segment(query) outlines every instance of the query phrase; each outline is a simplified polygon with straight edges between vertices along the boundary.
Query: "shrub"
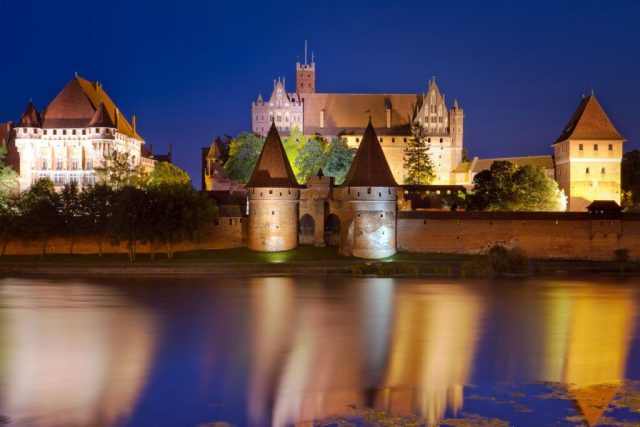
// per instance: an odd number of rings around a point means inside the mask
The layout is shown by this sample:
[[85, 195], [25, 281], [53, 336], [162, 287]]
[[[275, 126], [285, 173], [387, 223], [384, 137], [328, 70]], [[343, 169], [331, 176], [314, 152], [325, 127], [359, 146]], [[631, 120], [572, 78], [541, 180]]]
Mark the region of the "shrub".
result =
[[517, 247], [509, 249], [501, 245], [495, 245], [488, 251], [488, 261], [492, 272], [499, 275], [508, 274], [522, 275], [528, 273], [528, 260], [524, 251]]
[[614, 250], [614, 260], [618, 262], [625, 263], [629, 261], [630, 257], [629, 255], [630, 253], [629, 249], [625, 248], [622, 248]]
[[491, 271], [490, 265], [488, 263], [487, 258], [483, 257], [478, 257], [464, 263], [461, 267], [460, 273], [464, 277], [481, 277], [489, 275]]

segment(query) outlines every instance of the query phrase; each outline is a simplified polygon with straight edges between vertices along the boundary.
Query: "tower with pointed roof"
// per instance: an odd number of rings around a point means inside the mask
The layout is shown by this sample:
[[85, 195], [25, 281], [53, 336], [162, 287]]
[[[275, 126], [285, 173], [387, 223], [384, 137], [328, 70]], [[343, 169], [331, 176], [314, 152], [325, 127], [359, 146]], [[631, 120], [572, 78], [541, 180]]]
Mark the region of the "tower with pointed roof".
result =
[[370, 259], [379, 259], [393, 255], [396, 251], [396, 240], [397, 184], [388, 164], [371, 120], [369, 121], [347, 176], [336, 193], [336, 197], [341, 201], [342, 205], [341, 223], [345, 226], [341, 228], [339, 251], [344, 254]]
[[20, 189], [25, 190], [38, 178], [50, 178], [58, 190], [68, 183], [75, 182], [80, 186], [92, 184], [96, 181], [95, 168], [101, 166], [106, 155], [113, 150], [128, 154], [133, 168], [139, 165], [150, 171], [154, 166], [154, 161], [144, 156], [144, 141], [137, 132], [134, 118], [130, 124], [104, 90], [100, 83], [88, 81], [76, 75], [40, 114], [30, 101], [15, 130], [15, 143], [20, 159]]
[[300, 186], [296, 180], [283, 146], [275, 123], [270, 128], [261, 153], [257, 161], [251, 176], [246, 186], [249, 201], [248, 216], [247, 242], [249, 249], [262, 252], [270, 252], [285, 251], [293, 249], [298, 246], [298, 217], [300, 193]]
[[556, 180], [568, 198], [568, 211], [585, 211], [587, 206], [594, 200], [612, 200], [619, 204], [621, 200], [621, 166], [624, 139], [615, 128], [595, 96], [592, 94], [582, 99], [577, 109], [553, 145], [555, 158], [555, 168]]

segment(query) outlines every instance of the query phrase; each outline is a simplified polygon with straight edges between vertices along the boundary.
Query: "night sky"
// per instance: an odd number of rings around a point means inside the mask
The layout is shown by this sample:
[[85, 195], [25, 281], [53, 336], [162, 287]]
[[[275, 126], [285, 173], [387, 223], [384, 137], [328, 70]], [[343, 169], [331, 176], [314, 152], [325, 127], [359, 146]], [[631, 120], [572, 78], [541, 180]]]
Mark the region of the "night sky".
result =
[[198, 187], [200, 182], [200, 147], [209, 145], [214, 136], [250, 130], [250, 105], [259, 93], [269, 97], [274, 77], [285, 75], [289, 91], [294, 89], [296, 57], [302, 58], [305, 38], [317, 56], [317, 92], [390, 93], [426, 92], [427, 80], [434, 75], [450, 106], [456, 97], [465, 111], [464, 144], [471, 156], [490, 157], [551, 154], [551, 145], [571, 116], [583, 95], [593, 90], [620, 133], [628, 139], [626, 150], [640, 148], [640, 126], [636, 119], [640, 111], [640, 1], [511, 1], [483, 2], [365, 1], [280, 2], [223, 1], [138, 2], [114, 1], [0, 1], [0, 80], [0, 122], [17, 121], [31, 97], [39, 110], [48, 104], [77, 71], [81, 77], [99, 81], [127, 117], [136, 114], [139, 132], [158, 154], [173, 143], [175, 164], [187, 170]]

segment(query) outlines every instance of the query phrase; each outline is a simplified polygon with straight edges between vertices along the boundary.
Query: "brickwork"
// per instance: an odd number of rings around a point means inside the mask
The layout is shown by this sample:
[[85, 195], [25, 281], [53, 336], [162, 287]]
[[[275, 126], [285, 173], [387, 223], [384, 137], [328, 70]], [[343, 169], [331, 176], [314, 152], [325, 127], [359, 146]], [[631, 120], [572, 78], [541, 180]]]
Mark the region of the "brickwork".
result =
[[497, 213], [493, 214], [437, 212], [399, 213], [398, 226], [398, 249], [402, 251], [471, 254], [483, 253], [493, 245], [498, 243], [510, 246], [517, 246], [525, 250], [529, 257], [540, 258], [612, 260], [614, 250], [622, 248], [630, 249], [630, 257], [640, 261], [640, 215], [624, 215], [617, 218], [595, 217], [585, 213], [547, 213], [539, 214]]
[[298, 219], [300, 190], [292, 188], [252, 188], [248, 190], [249, 198], [248, 237], [248, 248], [257, 251], [266, 252], [287, 251], [295, 248], [298, 243]]

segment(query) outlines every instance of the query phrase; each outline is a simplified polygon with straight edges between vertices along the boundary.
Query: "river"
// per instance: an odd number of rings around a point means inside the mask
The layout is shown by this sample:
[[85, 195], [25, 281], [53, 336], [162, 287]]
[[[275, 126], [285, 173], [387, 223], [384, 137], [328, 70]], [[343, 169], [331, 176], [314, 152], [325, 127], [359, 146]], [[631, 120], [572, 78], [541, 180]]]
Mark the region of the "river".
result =
[[252, 426], [333, 425], [347, 421], [361, 425], [417, 422], [429, 426], [454, 418], [467, 419], [472, 426], [494, 418], [516, 426], [608, 424], [611, 420], [640, 422], [638, 399], [640, 372], [640, 288], [637, 280], [431, 280], [390, 278], [304, 277], [213, 277], [205, 279], [75, 279], [59, 280], [0, 278], [0, 425], [28, 427], [53, 426], [206, 426], [215, 425]]

